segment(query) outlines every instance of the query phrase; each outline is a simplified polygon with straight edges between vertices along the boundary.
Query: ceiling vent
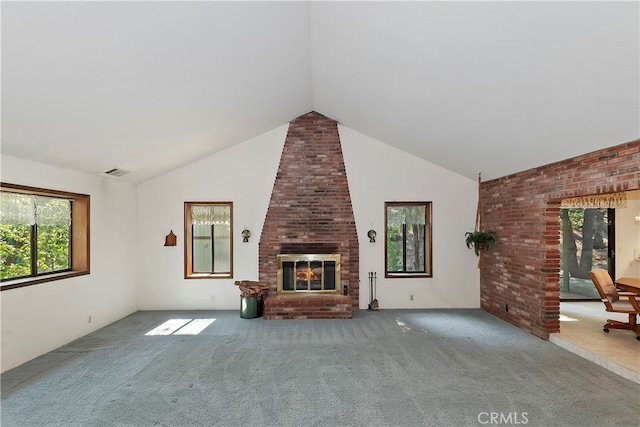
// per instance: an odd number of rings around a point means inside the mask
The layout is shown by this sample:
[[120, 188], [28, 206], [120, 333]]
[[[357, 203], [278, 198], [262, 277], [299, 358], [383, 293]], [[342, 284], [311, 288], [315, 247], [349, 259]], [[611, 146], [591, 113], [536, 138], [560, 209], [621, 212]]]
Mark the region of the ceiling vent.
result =
[[115, 168], [105, 172], [105, 174], [116, 177], [121, 177], [131, 172], [126, 170]]

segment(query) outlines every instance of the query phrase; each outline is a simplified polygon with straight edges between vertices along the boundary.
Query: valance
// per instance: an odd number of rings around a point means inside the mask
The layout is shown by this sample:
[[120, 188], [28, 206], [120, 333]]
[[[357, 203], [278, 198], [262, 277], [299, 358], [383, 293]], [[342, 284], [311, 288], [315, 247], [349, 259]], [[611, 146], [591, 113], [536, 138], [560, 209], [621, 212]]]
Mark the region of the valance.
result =
[[192, 224], [197, 225], [226, 225], [230, 224], [230, 210], [228, 205], [195, 205], [191, 207], [191, 212]]
[[627, 200], [626, 193], [614, 193], [612, 194], [606, 194], [592, 195], [562, 199], [560, 207], [563, 208], [573, 208], [594, 209], [617, 208], [627, 208]]
[[17, 193], [2, 191], [0, 199], [0, 217], [2, 224], [25, 225], [32, 225], [37, 224], [41, 226], [69, 226], [71, 223], [71, 201], [67, 199]]

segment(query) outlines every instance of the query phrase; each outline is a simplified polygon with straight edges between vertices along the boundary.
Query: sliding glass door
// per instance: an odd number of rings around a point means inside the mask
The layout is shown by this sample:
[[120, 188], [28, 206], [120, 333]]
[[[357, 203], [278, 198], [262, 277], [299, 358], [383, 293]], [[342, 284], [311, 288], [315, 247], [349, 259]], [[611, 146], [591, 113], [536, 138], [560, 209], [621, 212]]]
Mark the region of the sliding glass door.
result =
[[593, 269], [600, 268], [608, 271], [615, 278], [614, 242], [615, 230], [615, 209], [597, 209], [567, 208], [560, 210], [561, 232], [561, 260], [560, 283], [560, 300], [596, 300], [600, 298], [589, 276], [589, 272]]

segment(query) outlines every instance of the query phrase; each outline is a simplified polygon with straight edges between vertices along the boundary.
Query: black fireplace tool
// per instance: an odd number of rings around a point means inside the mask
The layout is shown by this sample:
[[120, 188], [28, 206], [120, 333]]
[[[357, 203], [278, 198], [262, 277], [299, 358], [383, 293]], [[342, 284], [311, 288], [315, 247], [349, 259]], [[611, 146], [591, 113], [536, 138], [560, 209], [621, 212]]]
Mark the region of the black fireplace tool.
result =
[[376, 272], [370, 272], [368, 273], [370, 292], [370, 302], [368, 306], [368, 311], [378, 311], [379, 306], [378, 301], [376, 297], [377, 283]]

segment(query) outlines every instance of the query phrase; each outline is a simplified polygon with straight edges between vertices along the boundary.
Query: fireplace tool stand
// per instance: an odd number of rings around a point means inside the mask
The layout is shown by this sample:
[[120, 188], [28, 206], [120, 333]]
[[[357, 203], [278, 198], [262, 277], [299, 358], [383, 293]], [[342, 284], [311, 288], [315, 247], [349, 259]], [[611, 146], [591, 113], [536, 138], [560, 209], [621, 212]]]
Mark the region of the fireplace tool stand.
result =
[[370, 302], [368, 306], [368, 311], [378, 311], [379, 306], [377, 298], [376, 299], [377, 283], [376, 272], [369, 272], [368, 274], [369, 284]]

